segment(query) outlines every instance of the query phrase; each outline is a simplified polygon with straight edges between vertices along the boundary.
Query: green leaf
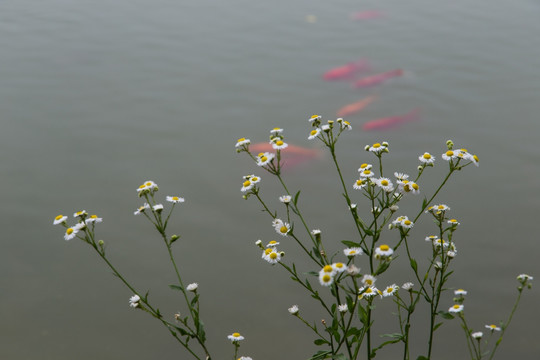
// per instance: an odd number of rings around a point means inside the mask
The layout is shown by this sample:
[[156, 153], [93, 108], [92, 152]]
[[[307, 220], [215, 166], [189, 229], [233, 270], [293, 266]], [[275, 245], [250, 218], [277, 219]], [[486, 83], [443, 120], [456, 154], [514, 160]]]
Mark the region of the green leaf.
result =
[[194, 307], [198, 301], [199, 297], [199, 294], [197, 294], [191, 301], [191, 307]]
[[437, 313], [439, 314], [438, 315], [445, 319], [454, 319], [454, 316], [448, 312], [442, 311], [441, 311]]
[[169, 285], [170, 288], [174, 290], [183, 291], [183, 288], [181, 286], [170, 284], [172, 285]]
[[295, 194], [293, 202], [296, 207], [298, 200], [300, 194], [300, 190]]
[[347, 360], [347, 359], [344, 354], [340, 353], [340, 354], [335, 355], [331, 358], [334, 360]]
[[329, 354], [330, 356], [331, 352], [332, 351], [319, 351], [316, 353], [309, 359], [307, 360], [319, 360], [326, 359]]
[[360, 243], [358, 243], [351, 241], [346, 240], [342, 240], [341, 243], [349, 247], [360, 247]]
[[410, 260], [410, 264], [414, 271], [417, 272], [417, 263], [415, 259], [411, 258]]
[[435, 331], [442, 325], [443, 325], [442, 321], [441, 323], [436, 324], [433, 329], [433, 331]]
[[316, 339], [315, 341], [314, 339], [314, 344], [319, 346], [321, 345], [328, 344], [328, 341], [327, 341], [323, 339]]
[[416, 360], [428, 360], [430, 359], [424, 356], [418, 356]]

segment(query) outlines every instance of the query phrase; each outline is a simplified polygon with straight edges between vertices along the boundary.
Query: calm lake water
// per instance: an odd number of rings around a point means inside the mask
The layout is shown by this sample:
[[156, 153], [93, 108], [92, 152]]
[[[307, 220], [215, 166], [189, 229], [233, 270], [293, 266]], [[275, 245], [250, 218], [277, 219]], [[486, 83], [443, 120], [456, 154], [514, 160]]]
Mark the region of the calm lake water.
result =
[[[186, 282], [199, 282], [203, 317], [215, 359], [231, 358], [233, 349], [225, 336], [239, 330], [246, 338], [240, 352], [256, 359], [306, 359], [316, 351], [312, 337], [286, 310], [296, 303], [309, 320], [320, 322], [319, 307], [280, 269], [263, 262], [253, 242], [275, 237], [268, 218], [253, 200], [243, 201], [240, 190], [243, 175], [259, 171], [267, 199], [283, 195], [277, 183], [233, 150], [237, 139], [246, 136], [254, 142], [266, 141], [271, 127], [283, 127], [288, 141], [302, 147], [316, 147], [307, 140], [310, 114], [333, 118], [340, 107], [375, 93], [379, 98], [359, 114], [347, 117], [354, 129], [342, 137], [339, 153], [345, 176], [352, 185], [359, 164], [372, 160], [362, 147], [385, 139], [391, 145], [387, 169], [414, 173], [418, 156], [427, 150], [438, 157], [423, 193], [428, 195], [445, 172], [441, 157], [447, 138], [479, 155], [482, 164], [459, 173], [437, 199], [451, 206], [453, 215], [462, 223], [456, 236], [459, 250], [450, 287], [468, 289], [468, 321], [476, 330], [505, 319], [516, 296], [516, 276], [522, 272], [540, 277], [538, 227], [540, 152], [538, 145], [540, 133], [540, 4], [537, 0], [377, 1], [284, 1], [60, 0], [38, 1], [5, 0], [0, 3], [0, 140], [3, 194], [0, 264], [0, 359], [182, 359], [188, 356], [156, 321], [127, 305], [131, 295], [86, 245], [79, 241], [64, 242], [62, 229], [51, 225], [53, 217], [85, 209], [104, 218], [97, 235], [106, 242], [109, 256], [122, 272], [155, 301], [165, 315], [184, 310], [179, 297], [166, 286], [174, 281], [165, 250], [149, 224], [132, 213], [140, 204], [135, 189], [148, 178], [160, 184], [160, 195], [181, 195], [187, 200], [175, 213], [171, 231], [183, 235], [175, 248]], [[353, 236], [329, 155], [285, 171], [289, 189], [302, 189], [301, 204], [310, 227], [322, 229], [331, 251], [341, 251], [339, 241]], [[537, 359], [540, 353], [538, 287], [526, 292], [497, 358]], [[320, 77], [326, 70], [362, 58], [370, 60], [373, 74], [402, 67], [406, 76], [371, 89], [352, 90], [348, 82], [326, 82]], [[466, 358], [466, 348], [460, 326], [456, 320], [439, 329], [435, 359]], [[381, 132], [362, 132], [364, 121], [406, 113], [419, 107], [422, 120]], [[403, 255], [381, 282], [385, 284], [413, 280]], [[426, 218], [415, 227], [420, 261], [431, 222]], [[382, 17], [352, 22], [351, 13], [377, 9]], [[425, 350], [425, 335], [419, 325], [413, 347], [415, 357]], [[395, 310], [390, 301], [381, 301], [377, 309], [382, 316]], [[282, 240], [289, 261], [299, 254], [292, 245]], [[402, 209], [418, 210], [420, 198], [410, 198]], [[382, 359], [396, 355], [398, 348], [379, 353]], [[450, 291], [441, 308], [453, 305]], [[294, 262], [312, 271], [300, 257]], [[426, 317], [417, 313], [417, 322], [426, 324]]]

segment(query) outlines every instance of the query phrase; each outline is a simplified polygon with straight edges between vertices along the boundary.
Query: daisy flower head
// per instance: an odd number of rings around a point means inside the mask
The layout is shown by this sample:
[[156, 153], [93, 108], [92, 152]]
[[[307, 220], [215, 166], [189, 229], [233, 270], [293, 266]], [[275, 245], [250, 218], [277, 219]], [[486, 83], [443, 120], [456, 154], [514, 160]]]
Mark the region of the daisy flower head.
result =
[[181, 197], [175, 196], [166, 196], [166, 200], [173, 203], [181, 203], [185, 201], [185, 199]]
[[472, 337], [475, 339], [479, 340], [483, 337], [483, 333], [481, 332], [475, 332], [471, 334], [471, 338]]
[[90, 217], [85, 220], [86, 225], [87, 224], [92, 223], [100, 223], [102, 222], [102, 218], [100, 218], [96, 215], [91, 215]]
[[251, 190], [256, 185], [249, 180], [245, 180], [242, 184], [241, 192], [246, 192]]
[[517, 280], [522, 284], [524, 285], [529, 281], [533, 280], [533, 277], [529, 275], [525, 274], [521, 274], [517, 276]]
[[68, 241], [74, 238], [77, 234], [79, 230], [80, 229], [76, 226], [72, 226], [72, 227], [67, 228], [65, 233], [64, 238], [67, 242]]
[[383, 292], [383, 296], [385, 297], [392, 296], [399, 290], [399, 286], [398, 286], [395, 284], [388, 286]]
[[331, 128], [331, 126], [327, 124], [321, 126], [321, 130], [327, 133], [330, 132]]
[[479, 159], [477, 155], [471, 155], [470, 159], [469, 159], [477, 168], [479, 165]]
[[493, 332], [494, 331], [501, 331], [501, 328], [496, 326], [497, 325], [492, 324], [490, 325], [485, 325], [486, 328]]
[[288, 144], [286, 143], [282, 140], [278, 138], [274, 139], [276, 140], [272, 140], [272, 147], [276, 150], [282, 150], [288, 147]]
[[406, 180], [404, 180], [399, 184], [399, 188], [401, 192], [406, 193], [410, 193], [415, 194], [415, 195], [420, 193], [419, 186], [419, 185], [414, 182]]
[[467, 291], [463, 289], [458, 289], [454, 291], [454, 295], [459, 296], [457, 295], [462, 296], [467, 295]]
[[278, 127], [276, 127], [274, 128], [269, 132], [273, 135], [280, 135], [283, 131], [283, 129]]
[[340, 262], [336, 263], [334, 263], [333, 262], [332, 267], [336, 274], [337, 273], [341, 273], [347, 270], [347, 266], [344, 264]]
[[359, 174], [361, 178], [370, 178], [374, 176], [374, 173], [369, 169], [365, 169], [361, 171], [360, 170]]
[[381, 188], [386, 192], [389, 193], [394, 191], [394, 187], [393, 184], [390, 179], [382, 177], [378, 179], [376, 179], [374, 180], [375, 184]]
[[157, 204], [152, 207], [153, 211], [158, 212], [158, 213], [162, 211], [164, 207], [163, 206], [162, 204]]
[[280, 243], [274, 240], [272, 240], [265, 246], [268, 247], [277, 247]]
[[[353, 185], [353, 188], [356, 190], [360, 190], [365, 188], [368, 184], [369, 183], [367, 179], [357, 179]], [[369, 171], [371, 170], [367, 170], [365, 171]]]
[[279, 262], [281, 259], [282, 253], [278, 252], [276, 248], [272, 247], [266, 249], [263, 253], [263, 259], [273, 265]]
[[238, 342], [244, 340], [244, 338], [240, 333], [236, 332], [228, 336], [228, 339], [232, 341], [233, 343]]
[[434, 163], [435, 159], [435, 157], [430, 154], [426, 152], [424, 154], [419, 157], [420, 162], [427, 165], [432, 164]]
[[145, 204], [139, 207], [134, 213], [134, 215], [138, 215], [144, 212], [145, 210], [150, 208], [150, 205], [147, 203], [145, 203]]
[[258, 154], [257, 166], [263, 166], [267, 165], [272, 162], [274, 158], [274, 154], [273, 153], [266, 152]]
[[340, 123], [342, 131], [343, 130], [352, 130], [352, 127], [350, 123], [351, 122], [345, 121], [341, 118], [339, 118], [338, 117], [337, 122]]
[[286, 223], [279, 219], [275, 219], [273, 223], [274, 228], [277, 233], [283, 236], [287, 236], [291, 229], [290, 225], [287, 223]]
[[352, 276], [356, 276], [356, 275], [360, 274], [360, 268], [359, 268], [353, 264], [351, 264], [347, 269], [347, 273]]
[[367, 298], [371, 298], [374, 296], [378, 295], [380, 292], [376, 287], [370, 286], [368, 287], [364, 287], [360, 289], [359, 288], [360, 296], [359, 294], [359, 299]]
[[451, 307], [450, 307], [448, 311], [452, 313], [458, 313], [464, 310], [464, 305], [456, 304]]
[[330, 286], [333, 282], [334, 278], [332, 274], [330, 273], [325, 272], [321, 270], [319, 274], [319, 281], [322, 286]]
[[295, 315], [298, 314], [299, 310], [299, 307], [296, 305], [294, 305], [289, 308], [288, 307], [288, 311], [291, 315]]
[[152, 181], [145, 181], [142, 185], [141, 184], [137, 190], [137, 191], [140, 197], [141, 195], [148, 193], [153, 193], [159, 190], [157, 184]]
[[402, 289], [407, 290], [405, 291], [410, 291], [413, 287], [415, 285], [411, 282], [407, 282], [402, 285]]
[[193, 283], [189, 284], [186, 288], [186, 290], [187, 290], [191, 292], [196, 292], [198, 288], [198, 283]]
[[365, 170], [369, 170], [373, 167], [372, 166], [371, 164], [364, 163], [359, 167], [358, 172], [361, 172]]
[[380, 143], [376, 143], [370, 146], [366, 146], [367, 150], [367, 151], [371, 152], [375, 154], [379, 154], [387, 150], [387, 145], [383, 145], [386, 144], [388, 144], [383, 142], [383, 144]]
[[450, 209], [447, 205], [443, 204], [437, 204], [439, 205], [434, 205], [427, 208], [426, 213], [428, 212], [432, 213], [436, 215], [440, 215], [443, 212], [450, 210]]
[[290, 195], [284, 195], [279, 197], [280, 202], [287, 204], [290, 203], [291, 199], [292, 199]]
[[430, 235], [425, 238], [425, 242], [426, 241], [434, 243], [437, 240], [439, 239], [437, 235]]
[[338, 305], [338, 310], [340, 313], [344, 313], [348, 311], [348, 305], [346, 304], [340, 304], [342, 305]]
[[312, 140], [316, 138], [317, 138], [321, 131], [321, 129], [319, 128], [314, 128], [310, 133], [308, 137], [308, 140]]
[[319, 229], [315, 229], [311, 231], [311, 234], [315, 236], [319, 235], [321, 234], [321, 230]]
[[409, 177], [409, 175], [403, 173], [395, 172], [394, 171], [394, 175], [396, 178], [397, 183], [400, 184], [405, 180], [407, 180]]
[[374, 285], [376, 281], [376, 279], [374, 276], [367, 274], [365, 275], [364, 275], [361, 281], [362, 281], [363, 285], [369, 287]]
[[89, 214], [84, 210], [80, 210], [82, 211], [75, 212], [73, 215], [73, 217], [78, 217], [83, 218], [87, 216]]
[[135, 308], [139, 307], [140, 303], [139, 305], [140, 297], [137, 295], [133, 295], [129, 300], [129, 306]]
[[53, 222], [53, 225], [55, 225], [63, 223], [67, 220], [68, 217], [60, 214], [61, 215], [56, 216]]
[[451, 219], [447, 221], [447, 223], [453, 226], [456, 226], [461, 224], [455, 219]]
[[318, 122], [320, 123], [320, 122], [322, 118], [320, 115], [313, 115], [308, 119], [310, 123], [314, 124]]
[[396, 227], [399, 227], [405, 229], [409, 229], [413, 227], [414, 225], [414, 223], [410, 220], [409, 220], [407, 216], [400, 216], [395, 220], [391, 223]]
[[384, 244], [382, 245], [381, 245], [375, 249], [375, 258], [380, 259], [385, 259], [389, 257], [393, 254], [393, 249], [388, 246], [389, 245]]
[[453, 160], [457, 158], [457, 152], [453, 150], [449, 150], [442, 154], [442, 159], [449, 161]]
[[359, 247], [354, 247], [350, 248], [347, 248], [343, 250], [345, 256], [350, 257], [354, 257], [362, 254], [363, 252], [361, 248]]
[[241, 139], [238, 139], [236, 144], [235, 147], [237, 148], [246, 146], [250, 144], [250, 139], [243, 138], [239, 138]]

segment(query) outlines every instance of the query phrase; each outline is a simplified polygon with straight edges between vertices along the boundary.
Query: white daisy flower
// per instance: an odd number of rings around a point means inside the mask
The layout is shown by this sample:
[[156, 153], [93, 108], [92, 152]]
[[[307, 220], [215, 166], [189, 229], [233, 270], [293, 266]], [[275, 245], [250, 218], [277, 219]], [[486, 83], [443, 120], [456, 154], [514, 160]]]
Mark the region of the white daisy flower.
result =
[[278, 252], [276, 248], [271, 247], [266, 249], [263, 253], [263, 259], [271, 264], [275, 264], [278, 263], [281, 259], [281, 253]]
[[483, 337], [483, 333], [481, 332], [475, 332], [471, 334], [471, 337], [475, 338], [473, 339], [478, 339], [478, 340], [482, 338]]
[[322, 124], [321, 129], [322, 131], [329, 132], [331, 129], [330, 125], [325, 125], [327, 124], [323, 125]]
[[321, 116], [317, 115], [313, 115], [308, 119], [310, 123], [314, 122], [315, 121], [319, 121], [323, 118]]
[[288, 144], [279, 139], [277, 140], [272, 142], [272, 147], [277, 150], [282, 150], [289, 146], [288, 145]]
[[284, 195], [279, 197], [280, 202], [287, 204], [290, 203], [290, 202], [292, 198], [290, 195]]
[[134, 213], [134, 215], [138, 215], [144, 212], [145, 210], [150, 208], [150, 205], [146, 203], [145, 204], [139, 207]]
[[53, 222], [53, 226], [54, 225], [60, 224], [66, 221], [68, 217], [60, 214], [61, 215], [56, 216]]
[[408, 193], [417, 194], [420, 192], [419, 189], [419, 185], [414, 182], [406, 180], [404, 180], [400, 183], [399, 184], [399, 189], [401, 192]]
[[477, 155], [471, 155], [471, 158], [468, 160], [472, 160], [471, 161], [477, 168], [479, 165], [479, 159]]
[[84, 210], [80, 210], [82, 211], [75, 212], [73, 215], [73, 217], [81, 217], [81, 218], [86, 216], [89, 214]]
[[397, 183], [400, 184], [404, 181], [408, 179], [409, 177], [409, 175], [403, 173], [395, 172], [394, 175], [396, 178]]
[[379, 294], [380, 295], [381, 295], [379, 290], [376, 288], [372, 286], [368, 286], [370, 287], [364, 287], [360, 289], [359, 288], [360, 296], [359, 294], [359, 299], [368, 298], [370, 298]]
[[282, 133], [283, 131], [283, 129], [278, 127], [276, 127], [271, 130], [270, 129], [270, 133], [274, 135], [278, 135]]
[[347, 273], [352, 276], [355, 276], [359, 274], [360, 272], [360, 268], [357, 267], [353, 264], [349, 265], [349, 266], [347, 270]]
[[[366, 187], [368, 183], [369, 182], [365, 179], [359, 179], [353, 184], [353, 188], [357, 190], [360, 190]], [[365, 171], [369, 171], [371, 170], [367, 170]]]
[[274, 240], [270, 241], [266, 246], [267, 247], [277, 247], [280, 243]]
[[320, 270], [320, 274], [322, 273], [329, 274], [333, 276], [336, 274], [336, 269], [331, 265], [326, 265]]
[[433, 243], [440, 238], [437, 237], [439, 236], [434, 235], [430, 235], [425, 238], [425, 241], [431, 242]]
[[137, 295], [133, 295], [129, 300], [129, 306], [135, 308], [139, 306], [140, 297]]
[[369, 170], [373, 167], [372, 166], [371, 164], [363, 163], [358, 170], [360, 172], [364, 171], [365, 170]]
[[347, 248], [343, 250], [345, 256], [350, 257], [352, 257], [360, 255], [363, 253], [362, 249], [359, 247], [354, 247], [350, 248]]
[[228, 336], [228, 339], [232, 341], [233, 343], [238, 342], [244, 340], [244, 337], [240, 335], [241, 334], [236, 332]]
[[274, 159], [274, 155], [273, 153], [265, 152], [266, 153], [260, 153], [258, 156], [257, 166], [264, 166], [269, 164]]
[[450, 307], [448, 311], [454, 313], [458, 313], [464, 310], [464, 306], [459, 304], [456, 304], [451, 307]]
[[316, 128], [314, 129], [313, 129], [310, 133], [308, 137], [309, 140], [313, 140], [313, 139], [317, 138], [321, 131], [321, 129], [320, 128]]
[[467, 295], [467, 291], [463, 289], [458, 289], [454, 291], [454, 295], [459, 295], [464, 296], [462, 295]]
[[275, 219], [273, 223], [275, 225], [273, 225], [277, 233], [283, 236], [287, 236], [290, 231], [290, 226], [289, 224], [284, 222], [279, 219]]
[[359, 174], [361, 178], [370, 178], [374, 176], [374, 174], [371, 170], [367, 169], [364, 170], [359, 173]]
[[394, 187], [392, 182], [387, 178], [381, 177], [381, 178], [373, 180], [376, 185], [382, 188], [385, 192], [389, 193], [394, 191]]
[[245, 180], [242, 185], [241, 192], [246, 192], [251, 190], [255, 185], [254, 183], [253, 183], [249, 180]]
[[153, 192], [151, 191], [157, 191], [158, 187], [157, 184], [152, 181], [145, 181], [144, 184], [140, 185], [138, 189], [137, 190], [138, 193], [141, 193], [147, 191]]
[[85, 220], [85, 222], [86, 224], [91, 223], [100, 223], [102, 222], [102, 218], [100, 218], [96, 215], [91, 215], [90, 217]]
[[384, 259], [392, 255], [393, 253], [393, 249], [388, 246], [389, 245], [384, 244], [382, 245], [381, 245], [375, 249], [375, 257], [379, 259], [380, 258]]
[[363, 285], [369, 287], [374, 285], [376, 281], [376, 279], [374, 276], [367, 274], [365, 275], [364, 275], [361, 281], [362, 281]]
[[198, 288], [198, 283], [193, 283], [189, 284], [186, 288], [186, 290], [193, 292], [195, 292]]
[[334, 277], [330, 274], [332, 273], [328, 273], [321, 271], [319, 274], [319, 281], [322, 286], [329, 286], [333, 283]]
[[402, 285], [402, 289], [406, 290], [408, 291], [412, 289], [414, 285], [412, 282], [407, 282]]
[[376, 143], [374, 144], [368, 148], [368, 151], [373, 153], [378, 154], [384, 151], [384, 150], [388, 147], [379, 143]]
[[163, 209], [164, 208], [162, 204], [157, 204], [152, 207], [153, 211], [157, 212], [161, 212]]
[[383, 292], [383, 296], [385, 297], [392, 296], [399, 290], [399, 286], [398, 286], [395, 284], [388, 286]]
[[347, 270], [347, 268], [344, 263], [339, 262], [337, 263], [332, 264], [333, 270], [337, 273], [341, 273]]
[[344, 313], [348, 311], [348, 305], [346, 304], [340, 304], [342, 305], [338, 305], [338, 310], [340, 313]]
[[435, 160], [435, 157], [430, 154], [426, 152], [424, 154], [419, 157], [419, 159], [422, 163], [427, 164], [433, 164]]
[[76, 226], [74, 226], [66, 229], [66, 231], [64, 237], [65, 240], [68, 241], [74, 238], [77, 234], [79, 230]]
[[451, 219], [447, 221], [447, 223], [452, 225], [455, 226], [456, 226], [461, 224], [455, 219]]
[[250, 140], [245, 138], [239, 138], [235, 146], [236, 148], [240, 147], [244, 145], [248, 145], [250, 144]]
[[449, 161], [453, 160], [457, 158], [457, 152], [452, 150], [448, 150], [446, 153], [442, 154], [442, 159]]
[[299, 311], [299, 307], [296, 305], [294, 305], [289, 308], [288, 309], [289, 313], [293, 315], [296, 315]]
[[166, 200], [173, 203], [181, 203], [185, 201], [185, 199], [181, 197], [175, 196], [166, 196]]
[[352, 127], [350, 123], [351, 122], [345, 121], [344, 120], [340, 118], [336, 121], [339, 122], [341, 126], [341, 129], [352, 130]]
[[519, 274], [517, 278], [520, 282], [524, 282], [528, 280], [532, 280], [535, 279], [531, 276], [526, 274]]
[[414, 223], [413, 222], [409, 220], [407, 216], [401, 216], [392, 222], [392, 223], [394, 226], [403, 228], [404, 229], [409, 229], [413, 227], [414, 225]]
[[496, 326], [497, 325], [492, 324], [490, 325], [485, 325], [485, 327], [493, 332], [494, 331], [501, 331], [501, 328]]
[[321, 230], [319, 229], [315, 229], [311, 231], [311, 234], [317, 236], [315, 235], [319, 235], [321, 234]]

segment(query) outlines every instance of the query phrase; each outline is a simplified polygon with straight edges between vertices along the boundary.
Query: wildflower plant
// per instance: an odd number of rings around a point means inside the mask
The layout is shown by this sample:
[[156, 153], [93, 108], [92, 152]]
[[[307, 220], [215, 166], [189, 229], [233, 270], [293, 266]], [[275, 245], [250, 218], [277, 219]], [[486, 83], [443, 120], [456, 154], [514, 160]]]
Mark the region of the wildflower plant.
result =
[[[435, 204], [434, 200], [451, 177], [457, 172], [472, 164], [478, 166], [479, 158], [464, 149], [454, 149], [454, 143], [449, 140], [441, 157], [447, 165], [447, 172], [437, 188], [429, 193], [421, 184], [428, 168], [435, 166], [436, 156], [426, 152], [418, 156], [419, 164], [413, 176], [397, 171], [391, 176], [382, 164], [390, 151], [390, 144], [384, 141], [366, 145], [364, 149], [370, 156], [358, 169], [358, 178], [349, 180], [344, 178], [336, 154], [336, 146], [342, 134], [351, 129], [351, 124], [341, 118], [323, 122], [321, 116], [313, 115], [309, 119], [312, 128], [307, 137], [309, 141], [320, 141], [330, 153], [357, 240], [340, 242], [347, 248], [330, 256], [325, 247], [336, 247], [324, 239], [321, 230], [312, 230], [300, 209], [300, 191], [291, 193], [282, 175], [282, 151], [287, 151], [282, 128], [271, 130], [270, 141], [275, 152], [254, 154], [250, 152], [249, 143], [243, 138], [236, 143], [236, 152], [247, 154], [260, 168], [276, 178], [285, 194], [279, 198], [285, 206], [278, 210], [271, 209], [263, 196], [261, 186], [243, 186], [242, 191], [244, 199], [255, 197], [271, 220], [273, 228], [278, 234], [291, 239], [300, 247], [312, 265], [305, 271], [298, 270], [293, 260], [286, 260], [285, 253], [270, 245], [264, 246], [261, 239], [255, 243], [263, 251], [262, 258], [274, 266], [279, 266], [314, 299], [320, 304], [322, 311], [329, 320], [323, 319], [319, 326], [304, 319], [296, 304], [289, 308], [289, 313], [300, 320], [315, 336], [315, 345], [322, 347], [312, 355], [311, 359], [373, 359], [381, 349], [392, 344], [401, 345], [404, 360], [413, 358], [419, 360], [432, 359], [435, 331], [443, 324], [443, 320], [459, 317], [467, 334], [467, 342], [471, 359], [492, 358], [518, 304], [523, 288], [530, 287], [531, 276], [522, 275], [518, 298], [509, 318], [499, 326], [490, 325], [488, 329], [492, 334], [500, 330], [501, 335], [490, 353], [480, 348], [481, 333], [472, 331], [465, 322], [464, 289], [456, 293], [455, 304], [446, 310], [448, 282], [453, 272], [451, 263], [458, 253], [455, 238], [460, 222], [449, 216], [450, 208], [447, 204]], [[410, 353], [411, 318], [421, 302], [427, 303], [430, 318], [427, 347], [421, 355], [412, 357]], [[423, 235], [432, 252], [426, 266], [419, 265], [410, 245], [415, 225], [423, 215], [431, 217], [435, 224], [434, 235]], [[400, 332], [380, 335], [384, 341], [375, 336], [373, 325], [377, 319], [376, 302], [392, 299], [396, 307], [396, 325]], [[411, 281], [400, 287], [395, 282], [386, 280], [388, 272], [397, 256], [406, 256], [411, 270]], [[429, 194], [420, 199], [420, 209], [414, 214], [397, 214], [401, 201], [413, 202], [420, 193]], [[371, 209], [371, 216], [361, 217], [358, 211], [360, 204]]]

